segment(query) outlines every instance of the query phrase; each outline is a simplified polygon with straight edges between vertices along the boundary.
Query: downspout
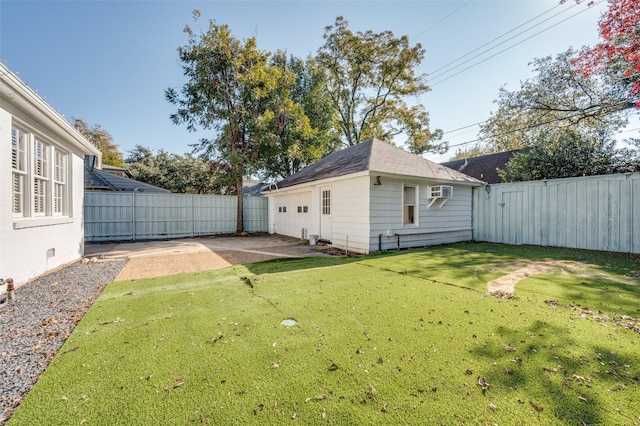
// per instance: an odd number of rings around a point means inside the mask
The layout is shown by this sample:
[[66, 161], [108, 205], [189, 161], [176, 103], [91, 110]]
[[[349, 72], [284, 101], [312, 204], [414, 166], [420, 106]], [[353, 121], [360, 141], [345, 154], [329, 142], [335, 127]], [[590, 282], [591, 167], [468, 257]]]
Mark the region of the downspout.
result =
[[471, 241], [474, 242], [475, 240], [474, 233], [475, 235], [474, 224], [474, 218], [476, 214], [475, 211], [475, 206], [474, 199], [477, 193], [477, 189], [473, 187], [472, 188], [471, 211], [472, 212], [471, 217], [471, 224], [472, 236]]

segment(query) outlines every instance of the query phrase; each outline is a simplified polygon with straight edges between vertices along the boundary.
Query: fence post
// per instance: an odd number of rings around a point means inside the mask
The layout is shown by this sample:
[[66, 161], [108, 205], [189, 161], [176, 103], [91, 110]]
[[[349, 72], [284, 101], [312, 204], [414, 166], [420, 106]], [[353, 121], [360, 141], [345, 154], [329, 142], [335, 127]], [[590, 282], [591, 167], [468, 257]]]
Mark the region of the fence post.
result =
[[136, 218], [136, 213], [137, 215], [136, 208], [136, 191], [132, 192], [132, 240], [135, 241], [136, 239], [136, 225], [137, 227]]
[[195, 199], [193, 194], [190, 194], [190, 198], [191, 202], [190, 201], [191, 217], [191, 237], [193, 238], [195, 235], [195, 223], [194, 225], [195, 219], [195, 208], [194, 201]]

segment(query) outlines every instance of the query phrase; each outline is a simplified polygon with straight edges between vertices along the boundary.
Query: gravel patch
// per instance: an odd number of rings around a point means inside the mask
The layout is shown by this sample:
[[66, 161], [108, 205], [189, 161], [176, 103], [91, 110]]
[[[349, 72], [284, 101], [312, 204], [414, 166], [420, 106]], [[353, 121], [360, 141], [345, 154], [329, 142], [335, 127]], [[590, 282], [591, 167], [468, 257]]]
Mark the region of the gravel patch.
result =
[[4, 424], [44, 371], [85, 313], [101, 293], [107, 283], [113, 281], [127, 261], [122, 260], [92, 262], [80, 261], [28, 283], [15, 290], [16, 301], [11, 304], [3, 304], [0, 308], [0, 394], [2, 398], [0, 402], [0, 424]]

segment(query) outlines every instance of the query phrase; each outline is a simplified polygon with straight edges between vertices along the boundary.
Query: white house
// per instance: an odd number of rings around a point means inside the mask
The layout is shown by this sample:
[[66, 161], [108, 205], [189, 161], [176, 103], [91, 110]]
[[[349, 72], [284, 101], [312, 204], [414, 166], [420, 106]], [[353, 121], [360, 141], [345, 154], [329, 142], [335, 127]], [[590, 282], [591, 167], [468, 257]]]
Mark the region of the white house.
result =
[[269, 199], [269, 232], [296, 237], [303, 236], [312, 240], [315, 235], [337, 247], [360, 253], [472, 240], [472, 188], [483, 185], [482, 181], [424, 159], [380, 140], [374, 139], [331, 154], [291, 176], [271, 186], [265, 194]]
[[91, 144], [67, 121], [15, 75], [0, 63], [0, 262], [0, 279], [13, 278], [17, 287], [31, 279], [53, 269], [72, 262], [82, 257], [84, 249], [83, 211], [84, 186], [83, 182], [84, 156], [88, 154], [101, 158], [100, 152]]

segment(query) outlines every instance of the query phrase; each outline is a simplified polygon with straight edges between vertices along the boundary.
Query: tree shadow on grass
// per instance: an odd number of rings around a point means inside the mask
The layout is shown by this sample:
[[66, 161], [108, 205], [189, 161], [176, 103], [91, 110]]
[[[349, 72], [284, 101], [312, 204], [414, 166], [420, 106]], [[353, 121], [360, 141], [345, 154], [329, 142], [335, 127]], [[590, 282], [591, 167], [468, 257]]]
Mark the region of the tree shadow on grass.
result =
[[[486, 366], [481, 374], [491, 386], [491, 391], [506, 390], [522, 404], [529, 404], [540, 421], [560, 421], [566, 424], [605, 424], [611, 421], [612, 412], [616, 408], [601, 395], [611, 392], [634, 392], [640, 381], [636, 367], [640, 362], [640, 357], [624, 356], [613, 352], [605, 346], [584, 344], [572, 336], [568, 328], [555, 326], [545, 321], [537, 320], [525, 327], [498, 325], [495, 333], [484, 342], [484, 346], [475, 348], [471, 352], [478, 357], [478, 362]], [[626, 404], [620, 401], [628, 413], [633, 410], [634, 403], [626, 400]]]
[[610, 279], [589, 278], [582, 276], [563, 274], [549, 275], [545, 274], [530, 278], [518, 284], [517, 293], [523, 297], [530, 296], [549, 301], [554, 301], [560, 304], [573, 306], [581, 309], [593, 311], [597, 314], [605, 312], [609, 315], [613, 314], [640, 317], [640, 284], [634, 285], [626, 282], [614, 281]]
[[294, 258], [285, 258], [269, 260], [261, 262], [247, 264], [241, 265], [251, 273], [259, 275], [288, 272], [311, 269], [338, 266], [357, 262], [361, 259], [344, 256], [334, 257], [316, 257]]

